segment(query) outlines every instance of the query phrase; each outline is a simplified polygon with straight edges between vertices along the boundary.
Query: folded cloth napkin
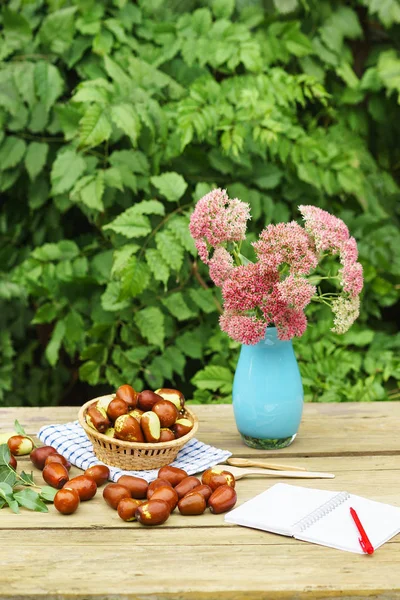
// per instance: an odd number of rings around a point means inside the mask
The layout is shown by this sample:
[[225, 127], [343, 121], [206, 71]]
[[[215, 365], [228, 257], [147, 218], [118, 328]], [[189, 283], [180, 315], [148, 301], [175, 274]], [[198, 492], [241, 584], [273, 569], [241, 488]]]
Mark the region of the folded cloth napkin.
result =
[[[37, 436], [44, 444], [54, 447], [57, 451], [74, 465], [84, 470], [96, 464], [102, 464], [94, 454], [92, 444], [78, 421], [68, 423], [45, 426], [40, 429]], [[206, 444], [192, 437], [179, 452], [175, 461], [170, 465], [183, 469], [190, 475], [203, 471], [208, 468], [225, 461], [232, 453]], [[120, 476], [125, 474], [138, 476], [150, 482], [157, 478], [158, 469], [134, 471], [127, 471], [106, 465], [110, 468], [110, 479], [116, 483]]]

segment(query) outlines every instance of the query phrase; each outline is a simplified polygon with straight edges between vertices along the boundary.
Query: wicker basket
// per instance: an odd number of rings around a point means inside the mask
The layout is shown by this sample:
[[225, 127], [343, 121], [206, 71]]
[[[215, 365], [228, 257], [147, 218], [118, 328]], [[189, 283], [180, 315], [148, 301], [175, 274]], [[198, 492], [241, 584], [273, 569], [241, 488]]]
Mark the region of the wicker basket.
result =
[[[95, 403], [101, 398], [99, 397], [84, 404], [79, 411], [78, 418], [79, 422], [93, 445], [93, 450], [98, 459], [106, 465], [117, 467], [126, 470], [137, 470], [158, 469], [171, 463], [176, 457], [178, 453], [183, 447], [195, 434], [198, 428], [198, 420], [195, 414], [185, 407], [182, 417], [187, 417], [193, 422], [193, 426], [190, 432], [180, 438], [168, 442], [156, 443], [128, 442], [109, 437], [98, 432], [87, 424], [85, 417], [87, 410], [91, 404]], [[101, 396], [105, 399], [111, 398], [111, 396]]]

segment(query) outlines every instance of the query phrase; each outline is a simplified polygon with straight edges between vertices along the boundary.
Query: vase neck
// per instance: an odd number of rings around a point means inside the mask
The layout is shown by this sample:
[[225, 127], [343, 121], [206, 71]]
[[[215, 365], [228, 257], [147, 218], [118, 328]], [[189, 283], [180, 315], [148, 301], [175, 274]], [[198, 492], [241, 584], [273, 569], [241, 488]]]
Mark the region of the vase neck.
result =
[[267, 327], [265, 334], [264, 339], [259, 342], [255, 346], [265, 347], [269, 347], [281, 345], [287, 345], [292, 346], [292, 340], [280, 340], [278, 337], [278, 332], [276, 327]]

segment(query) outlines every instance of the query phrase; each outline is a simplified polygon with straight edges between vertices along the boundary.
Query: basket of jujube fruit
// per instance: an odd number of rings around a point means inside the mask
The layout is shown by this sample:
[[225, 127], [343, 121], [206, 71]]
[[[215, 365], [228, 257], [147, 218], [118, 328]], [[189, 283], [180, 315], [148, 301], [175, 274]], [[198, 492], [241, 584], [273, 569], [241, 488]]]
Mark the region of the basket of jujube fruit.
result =
[[80, 423], [93, 445], [93, 450], [99, 460], [105, 464], [127, 470], [141, 470], [156, 469], [171, 463], [183, 447], [196, 433], [198, 426], [198, 420], [195, 414], [187, 408], [183, 394], [179, 390], [162, 388], [155, 391], [145, 390], [139, 393], [127, 384], [119, 387], [115, 393], [97, 398], [88, 402], [81, 407], [78, 417]]

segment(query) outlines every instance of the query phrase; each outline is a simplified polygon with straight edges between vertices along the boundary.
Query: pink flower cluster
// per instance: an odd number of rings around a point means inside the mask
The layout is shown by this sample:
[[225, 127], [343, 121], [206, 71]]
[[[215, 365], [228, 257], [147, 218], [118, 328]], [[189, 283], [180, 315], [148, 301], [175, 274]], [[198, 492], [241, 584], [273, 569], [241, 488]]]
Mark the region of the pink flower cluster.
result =
[[289, 223], [280, 223], [276, 225], [268, 225], [263, 231], [260, 236], [260, 240], [253, 244], [257, 254], [259, 262], [263, 267], [267, 271], [276, 269], [283, 264], [289, 265], [290, 273], [301, 274], [307, 274], [318, 265], [318, 260], [312, 240], [306, 231], [294, 221]]
[[215, 189], [200, 199], [197, 203], [194, 211], [191, 216], [189, 229], [197, 248], [202, 261], [208, 264], [209, 254], [209, 247], [214, 248], [226, 243], [240, 241], [245, 239], [247, 221], [250, 217], [249, 205], [237, 199], [229, 199], [225, 190]]
[[[221, 287], [224, 304], [224, 311], [220, 318], [220, 327], [233, 339], [244, 344], [255, 344], [263, 339], [268, 325], [275, 325], [280, 340], [289, 340], [304, 333], [307, 326], [307, 320], [304, 310], [316, 294], [316, 287], [305, 278], [318, 266], [319, 261], [324, 254], [339, 255], [341, 265], [338, 274], [343, 291], [332, 303], [335, 320], [333, 331], [341, 333], [347, 330], [358, 315], [359, 295], [363, 286], [362, 265], [357, 262], [358, 254], [357, 245], [344, 222], [325, 211], [313, 206], [299, 206], [305, 224], [304, 228], [295, 222], [267, 226], [253, 245], [257, 256], [257, 263], [240, 264], [238, 242], [245, 239], [246, 223], [249, 218], [249, 206], [237, 199], [230, 200], [225, 190], [217, 189], [204, 196], [197, 204], [191, 218], [190, 230], [202, 261], [209, 265], [210, 277], [217, 286]], [[231, 252], [235, 258], [235, 265]], [[213, 253], [210, 259], [211, 248]]]

